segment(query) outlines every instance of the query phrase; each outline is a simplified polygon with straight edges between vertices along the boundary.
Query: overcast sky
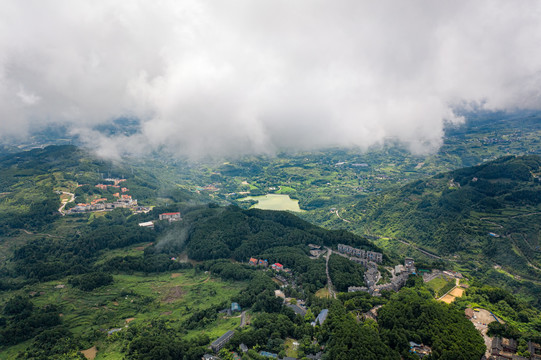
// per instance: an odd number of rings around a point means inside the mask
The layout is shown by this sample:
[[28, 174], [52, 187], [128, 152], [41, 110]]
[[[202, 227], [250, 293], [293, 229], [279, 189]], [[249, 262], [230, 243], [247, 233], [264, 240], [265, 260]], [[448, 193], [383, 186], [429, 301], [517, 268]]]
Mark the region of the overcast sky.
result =
[[[49, 123], [66, 124], [100, 149], [101, 154], [117, 155], [127, 151], [151, 150], [164, 146], [173, 153], [186, 156], [268, 153], [281, 149], [306, 149], [331, 146], [357, 146], [364, 148], [390, 138], [398, 138], [416, 152], [432, 150], [440, 146], [444, 122], [461, 123], [452, 109], [473, 105], [491, 109], [539, 109], [541, 104], [541, 1], [465, 1], [259, 0], [65, 1], [34, 1], [0, 0], [0, 137], [23, 135], [32, 127]], [[123, 115], [141, 119], [141, 132], [126, 138], [103, 139], [90, 129], [97, 124], [107, 123]]]

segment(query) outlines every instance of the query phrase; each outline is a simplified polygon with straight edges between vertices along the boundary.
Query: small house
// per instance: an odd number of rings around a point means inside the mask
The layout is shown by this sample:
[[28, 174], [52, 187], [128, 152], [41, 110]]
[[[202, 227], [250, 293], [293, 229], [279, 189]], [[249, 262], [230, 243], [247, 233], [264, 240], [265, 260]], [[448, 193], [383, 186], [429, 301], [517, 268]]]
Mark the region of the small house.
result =
[[268, 260], [266, 260], [260, 259], [258, 263], [258, 265], [265, 267], [265, 268], [268, 267]]
[[141, 227], [152, 228], [154, 228], [154, 223], [151, 221], [147, 221], [149, 222], [144, 222], [137, 224]]
[[307, 310], [303, 308], [298, 305], [294, 304], [287, 304], [286, 306], [293, 310], [295, 313], [303, 317], [306, 315], [307, 311]]
[[235, 302], [232, 302], [231, 305], [231, 310], [232, 312], [241, 311], [241, 308], [239, 304]]
[[283, 270], [283, 265], [279, 263], [275, 263], [271, 265], [272, 269], [277, 270]]
[[319, 314], [315, 320], [315, 321], [311, 323], [312, 326], [316, 326], [317, 324], [322, 325], [325, 321], [328, 315], [328, 309], [323, 309]]
[[415, 353], [420, 358], [422, 358], [431, 354], [431, 348], [422, 344], [418, 344], [412, 341], [409, 342], [410, 347], [410, 351], [411, 353]]
[[159, 215], [159, 220], [168, 220], [169, 222], [181, 220], [181, 216], [180, 212], [172, 212], [170, 213], [163, 213]]
[[249, 262], [249, 266], [250, 265], [256, 266], [258, 263], [258, 259], [254, 258], [250, 258]]

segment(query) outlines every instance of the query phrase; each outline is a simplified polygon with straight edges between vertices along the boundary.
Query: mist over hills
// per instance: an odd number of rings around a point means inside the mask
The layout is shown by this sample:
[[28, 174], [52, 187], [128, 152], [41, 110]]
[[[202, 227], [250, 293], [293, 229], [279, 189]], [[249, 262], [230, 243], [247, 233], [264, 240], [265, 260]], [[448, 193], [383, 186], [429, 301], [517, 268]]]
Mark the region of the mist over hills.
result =
[[0, 359], [102, 360], [234, 359], [409, 360], [477, 360], [490, 358], [539, 359], [541, 350], [541, 2], [534, 0], [513, 3], [502, 0], [417, 2], [347, 0], [334, 3], [318, 0], [235, 0], [226, 3], [207, 0], [26, 2], [3, 0], [0, 13]]
[[[475, 358], [484, 351], [480, 336], [462, 310], [473, 304], [492, 310], [509, 325], [491, 330], [498, 336], [513, 336], [523, 342], [538, 339], [541, 321], [538, 310], [541, 287], [538, 281], [541, 159], [538, 155], [506, 156], [479, 165], [427, 177], [413, 172], [407, 185], [393, 184], [393, 178], [377, 180], [376, 164], [385, 164], [396, 156], [406, 160], [397, 168], [415, 168], [418, 160], [396, 148], [356, 155], [352, 149], [264, 158], [236, 160], [225, 164], [172, 162], [161, 159], [124, 159], [120, 162], [104, 160], [74, 145], [46, 147], [0, 156], [0, 169], [3, 175], [0, 189], [1, 235], [0, 296], [4, 298], [0, 334], [1, 354], [31, 358], [57, 351], [53, 358], [84, 356], [79, 352], [98, 344], [100, 355], [114, 354], [135, 360], [155, 349], [196, 360], [206, 351], [208, 344], [225, 330], [238, 329], [228, 348], [234, 351], [240, 342], [278, 352], [288, 351], [287, 338], [309, 339], [295, 354], [316, 354], [312, 340], [326, 345], [327, 356], [371, 354], [376, 358], [410, 356], [407, 338], [431, 344], [435, 358], [446, 359], [444, 354], [459, 345]], [[451, 306], [434, 300], [435, 290], [418, 276], [412, 276], [398, 293], [384, 292], [382, 298], [363, 293], [339, 293], [336, 299], [321, 297], [329, 286], [329, 275], [339, 291], [364, 285], [365, 267], [333, 253], [329, 260], [311, 257], [308, 245], [335, 248], [340, 243], [383, 252], [383, 263], [377, 267], [389, 282], [388, 267], [401, 263], [405, 254], [414, 256], [419, 267], [425, 271], [446, 269], [459, 271], [468, 278], [468, 292]], [[228, 194], [239, 189], [262, 193], [281, 183], [282, 196], [298, 196], [304, 204], [312, 190], [336, 192], [334, 184], [360, 180], [349, 174], [365, 175], [376, 191], [358, 196], [345, 187], [342, 203], [330, 201], [326, 206], [339, 206], [340, 216], [317, 206], [299, 215], [316, 223], [321, 213], [340, 220], [341, 226], [325, 223], [330, 228], [346, 228], [360, 234], [369, 234], [371, 240], [342, 230], [329, 231], [288, 213], [220, 206], [238, 202]], [[509, 133], [524, 140], [518, 144], [508, 138], [509, 121], [501, 124], [479, 121], [476, 132], [500, 135], [486, 137], [487, 148], [472, 148], [458, 157], [432, 158], [428, 171], [513, 149], [529, 152], [524, 144], [534, 143], [536, 132]], [[62, 215], [57, 208], [74, 193], [78, 202], [113, 201], [120, 178], [123, 188], [144, 207], [154, 207], [147, 213], [124, 209]], [[297, 315], [275, 295], [277, 276], [291, 282], [281, 290], [291, 297], [301, 300], [315, 313], [328, 308], [330, 321], [324, 326], [313, 328], [306, 319]], [[235, 301], [256, 320], [244, 330], [233, 319], [219, 312]], [[285, 264], [291, 273], [282, 276], [245, 263], [252, 257]], [[443, 151], [464, 148], [476, 136], [452, 133]], [[383, 305], [379, 324], [354, 320], [355, 314]], [[368, 158], [364, 166], [335, 165], [344, 156]], [[159, 219], [160, 212], [180, 211], [183, 219], [175, 224]], [[442, 259], [430, 259], [412, 248], [412, 244], [438, 254]], [[537, 118], [521, 117], [526, 129], [535, 129]], [[58, 336], [67, 339], [62, 345], [47, 351]], [[440, 342], [448, 328], [457, 329], [454, 336]], [[111, 338], [103, 329], [123, 329]], [[138, 225], [154, 221], [154, 231]], [[277, 323], [284, 331], [274, 331], [267, 326]], [[374, 238], [374, 234], [390, 236], [388, 240]], [[386, 182], [385, 189], [377, 189], [380, 180]], [[429, 322], [415, 320], [430, 316]], [[407, 240], [408, 246], [393, 239]], [[351, 343], [344, 349], [344, 338]]]
[[[538, 110], [541, 55], [536, 49], [541, 32], [538, 1], [524, 1], [518, 6], [502, 1], [449, 1], [438, 5], [419, 3], [405, 5], [386, 0], [378, 3], [350, 1], [339, 4], [301, 0], [293, 5], [287, 2], [238, 0], [232, 7], [210, 1], [163, 1], [158, 4], [93, 2], [92, 7], [80, 1], [31, 6], [9, 0], [1, 16], [3, 35], [0, 39], [0, 133], [3, 138], [16, 137], [24, 139], [31, 129], [58, 123], [105, 156], [115, 157], [166, 149], [176, 156], [198, 158], [220, 154], [234, 155], [271, 154], [284, 150], [311, 150], [329, 146], [369, 148], [393, 137], [417, 154], [436, 150], [441, 144], [445, 124], [463, 123], [463, 110]], [[121, 118], [138, 119], [137, 131], [103, 132]], [[267, 20], [272, 13], [278, 21]], [[35, 14], [48, 13], [44, 19]]]

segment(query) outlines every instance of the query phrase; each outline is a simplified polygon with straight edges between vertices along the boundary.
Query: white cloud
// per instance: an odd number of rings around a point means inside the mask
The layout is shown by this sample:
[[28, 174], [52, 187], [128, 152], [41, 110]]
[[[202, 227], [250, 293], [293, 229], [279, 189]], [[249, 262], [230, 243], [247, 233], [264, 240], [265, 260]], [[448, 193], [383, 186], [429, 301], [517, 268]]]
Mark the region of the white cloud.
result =
[[96, 124], [109, 122], [120, 116], [135, 116], [142, 120], [141, 133], [116, 139], [97, 141], [102, 153], [119, 154], [125, 151], [166, 147], [174, 153], [190, 156], [270, 152], [285, 148], [309, 148], [334, 145], [367, 147], [390, 137], [400, 139], [416, 151], [427, 151], [440, 145], [444, 121], [461, 122], [452, 112], [453, 105], [464, 103], [481, 103], [488, 109], [540, 108], [541, 101], [541, 4], [537, 1], [381, 1], [261, 0], [208, 1], [164, 0], [158, 2], [138, 1], [29, 1], [4, 0], [0, 14], [0, 136], [15, 134], [36, 123], [52, 122], [70, 124], [78, 134], [90, 134], [87, 139], [96, 139], [96, 133], [88, 130]]
[[23, 104], [29, 106], [36, 105], [41, 99], [40, 97], [33, 93], [27, 91], [21, 87], [17, 93], [18, 98], [19, 97]]

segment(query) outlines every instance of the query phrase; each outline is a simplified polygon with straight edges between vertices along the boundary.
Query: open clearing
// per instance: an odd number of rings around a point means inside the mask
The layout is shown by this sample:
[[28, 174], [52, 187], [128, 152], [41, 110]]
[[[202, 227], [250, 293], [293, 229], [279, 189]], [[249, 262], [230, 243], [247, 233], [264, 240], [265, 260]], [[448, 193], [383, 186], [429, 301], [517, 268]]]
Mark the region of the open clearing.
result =
[[291, 338], [287, 338], [284, 343], [285, 350], [286, 352], [286, 356], [294, 358], [298, 358], [298, 352], [299, 342], [296, 340]]
[[[490, 355], [490, 351], [492, 344], [492, 338], [487, 335], [488, 328], [488, 324], [492, 322], [496, 321], [495, 317], [488, 311], [484, 309], [474, 309], [474, 317], [470, 319], [476, 328], [482, 335], [487, 349], [485, 354], [488, 358]], [[499, 321], [503, 323], [500, 319]]]
[[448, 304], [452, 303], [457, 297], [462, 297], [465, 291], [461, 286], [460, 288], [459, 283], [460, 283], [459, 279], [455, 279], [455, 287], [453, 288], [443, 296], [439, 299], [439, 300], [444, 302]]
[[302, 211], [299, 206], [299, 201], [291, 199], [289, 195], [281, 194], [266, 194], [268, 195], [256, 196], [250, 196], [243, 198], [237, 200], [242, 201], [253, 200], [259, 202], [251, 207], [253, 208], [268, 210], [278, 210], [298, 212]]
[[438, 293], [444, 286], [448, 284], [448, 282], [453, 281], [454, 283], [454, 278], [453, 280], [449, 280], [445, 275], [441, 275], [427, 282], [427, 284], [430, 288], [434, 290], [435, 293]]
[[441, 301], [442, 301], [448, 304], [452, 303], [455, 299], [455, 297], [449, 294], [445, 295], [442, 299], [441, 297]]
[[321, 289], [316, 292], [315, 296], [321, 298], [329, 298], [331, 297], [327, 287]]
[[459, 287], [455, 287], [450, 293], [450, 295], [454, 296], [455, 298], [463, 296], [465, 290]]
[[175, 286], [175, 287], [170, 288], [166, 296], [162, 301], [166, 303], [171, 303], [183, 297], [183, 296], [186, 292], [179, 286]]
[[[103, 331], [114, 328], [123, 328], [131, 326], [135, 323], [144, 324], [156, 318], [169, 319], [182, 322], [198, 310], [227, 302], [247, 286], [246, 282], [225, 281], [221, 279], [212, 277], [207, 273], [190, 269], [151, 275], [139, 274], [113, 274], [115, 284], [98, 288], [90, 292], [84, 292], [69, 285], [67, 278], [53, 281], [34, 284], [20, 291], [21, 295], [31, 293], [42, 294], [33, 298], [34, 305], [57, 304], [62, 310], [63, 322], [70, 325], [69, 330], [78, 335], [87, 336], [97, 331]], [[203, 329], [189, 330], [189, 336], [195, 336], [204, 333], [212, 338], [216, 338], [240, 325], [240, 318], [230, 319], [218, 318]], [[121, 348], [104, 340], [98, 340], [94, 345], [101, 350], [95, 354], [94, 360], [123, 358]], [[18, 351], [23, 351], [27, 343], [23, 343], [20, 347], [15, 346], [8, 352], [0, 353], [0, 359], [14, 359]], [[85, 350], [89, 360], [92, 348]], [[57, 289], [59, 283], [68, 285]]]
[[86, 350], [80, 352], [86, 357], [86, 358], [90, 360], [94, 360], [95, 359], [97, 354], [97, 350], [96, 346], [94, 346]]

